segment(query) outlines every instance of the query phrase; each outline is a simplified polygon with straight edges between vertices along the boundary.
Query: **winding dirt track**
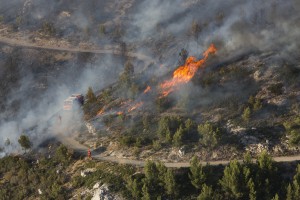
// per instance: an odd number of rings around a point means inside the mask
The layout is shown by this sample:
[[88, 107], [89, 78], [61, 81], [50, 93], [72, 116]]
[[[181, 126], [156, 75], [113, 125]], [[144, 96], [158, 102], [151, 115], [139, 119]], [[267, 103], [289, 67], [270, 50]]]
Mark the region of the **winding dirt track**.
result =
[[[44, 46], [39, 45], [30, 43], [25, 41], [16, 40], [0, 36], [0, 43], [6, 44], [12, 46], [16, 46], [37, 49], [44, 49], [69, 52], [80, 53], [108, 54], [120, 55], [122, 52], [116, 49], [87, 49], [66, 47]], [[112, 156], [103, 156], [92, 151], [93, 159], [105, 161], [113, 162], [121, 164], [128, 164], [137, 166], [141, 166], [141, 167], [145, 165], [145, 161], [131, 159], [125, 158], [119, 158]], [[74, 151], [80, 152], [87, 155], [88, 147], [81, 144], [72, 138], [70, 137], [61, 136], [57, 138], [64, 144], [70, 148], [76, 150]], [[139, 59], [145, 62], [146, 66], [152, 63], [154, 61], [149, 57], [142, 54], [131, 52], [127, 52], [126, 56]], [[300, 155], [296, 155], [292, 156], [272, 157], [277, 162], [285, 162], [300, 161]], [[190, 167], [189, 162], [164, 162], [165, 166], [172, 168]], [[201, 161], [204, 165], [208, 163], [211, 165], [225, 165], [229, 164], [230, 160], [222, 160], [218, 161]]]
[[[117, 47], [113, 46], [110, 46], [110, 49], [94, 49], [82, 48], [74, 47], [48, 46], [44, 46], [33, 43], [28, 43], [30, 42], [20, 40], [16, 40], [9, 38], [0, 36], [0, 43], [6, 44], [12, 46], [24, 47], [28, 48], [37, 49], [42, 49], [60, 51], [76, 53], [86, 53], [103, 54], [107, 54], [120, 55], [123, 53], [119, 50], [115, 48]], [[146, 66], [154, 62], [151, 58], [145, 55], [139, 53], [133, 52], [126, 52], [126, 56], [129, 57], [144, 61]]]
[[[96, 160], [107, 161], [122, 164], [127, 164], [142, 167], [145, 165], [146, 161], [144, 160], [138, 160], [126, 158], [118, 158], [114, 156], [104, 156], [95, 152], [92, 151], [92, 158]], [[87, 155], [88, 147], [85, 146], [81, 144], [72, 138], [70, 137], [64, 137], [62, 136], [58, 139], [63, 143], [70, 148], [85, 155]], [[279, 162], [287, 162], [300, 161], [300, 155], [296, 155], [292, 156], [289, 156], [273, 157], [274, 161]], [[164, 163], [166, 167], [173, 168], [182, 168], [189, 167], [191, 163], [187, 162], [162, 162]], [[200, 162], [204, 165], [209, 164], [214, 166], [219, 165], [225, 165], [229, 164], [231, 160], [219, 160], [217, 161], [202, 161]], [[237, 161], [242, 162], [242, 159]], [[255, 161], [255, 159], [252, 160]]]

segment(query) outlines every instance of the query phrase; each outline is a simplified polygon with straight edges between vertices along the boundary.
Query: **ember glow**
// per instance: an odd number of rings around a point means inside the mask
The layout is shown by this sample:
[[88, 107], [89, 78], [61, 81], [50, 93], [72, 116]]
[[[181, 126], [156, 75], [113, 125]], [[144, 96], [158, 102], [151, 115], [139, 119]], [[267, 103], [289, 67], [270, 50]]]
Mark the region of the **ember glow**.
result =
[[98, 111], [97, 116], [103, 115], [105, 113], [104, 109], [100, 109], [102, 110]]
[[151, 91], [151, 87], [150, 86], [146, 86], [148, 87], [144, 90], [144, 94], [145, 94]]
[[128, 112], [130, 112], [142, 106], [143, 104], [143, 102], [138, 102], [140, 103], [137, 103], [128, 109]]
[[166, 96], [173, 91], [178, 86], [182, 84], [184, 84], [190, 81], [194, 76], [199, 68], [201, 68], [208, 58], [210, 54], [215, 54], [217, 50], [214, 45], [215, 44], [211, 44], [209, 48], [203, 53], [204, 58], [197, 61], [195, 57], [191, 56], [187, 58], [185, 64], [174, 71], [172, 79], [164, 82], [160, 86], [162, 90], [162, 94], [161, 97], [165, 97]]
[[121, 111], [117, 112], [117, 115], [121, 115], [125, 114]]

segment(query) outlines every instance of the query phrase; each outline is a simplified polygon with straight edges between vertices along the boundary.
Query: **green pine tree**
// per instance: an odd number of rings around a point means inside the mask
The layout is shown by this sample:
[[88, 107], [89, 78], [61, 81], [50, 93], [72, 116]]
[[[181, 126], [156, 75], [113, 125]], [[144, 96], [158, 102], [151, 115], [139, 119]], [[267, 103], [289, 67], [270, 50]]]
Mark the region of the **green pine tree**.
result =
[[177, 193], [176, 184], [176, 182], [175, 177], [172, 170], [171, 169], [167, 169], [166, 174], [165, 172], [164, 183], [165, 189], [167, 194], [171, 196], [175, 197]]
[[275, 195], [271, 200], [279, 200], [279, 197], [277, 193]]
[[142, 200], [151, 200], [151, 195], [150, 197], [149, 189], [146, 183], [145, 182], [142, 188]]
[[255, 185], [252, 179], [253, 178], [250, 178], [247, 184], [247, 186], [249, 190], [249, 200], [256, 200], [256, 194]]
[[256, 174], [256, 181], [258, 188], [257, 192], [257, 196], [258, 196], [265, 199], [270, 199], [275, 195], [275, 191], [276, 183], [278, 182], [276, 174], [277, 170], [274, 161], [270, 155], [268, 155], [267, 151], [263, 151], [258, 157], [257, 160], [258, 170]]
[[197, 200], [215, 200], [214, 196], [215, 196], [213, 191], [211, 187], [206, 185], [207, 184], [203, 184], [203, 187], [202, 187], [200, 195], [197, 198]]
[[28, 136], [27, 136], [23, 134], [19, 137], [18, 142], [20, 145], [25, 151], [26, 154], [26, 150], [31, 148], [31, 143]]
[[243, 120], [248, 122], [250, 120], [251, 112], [250, 107], [248, 107], [244, 109], [242, 116]]
[[300, 199], [300, 164], [298, 164], [296, 169], [296, 173], [293, 178], [293, 191], [294, 195], [293, 193], [295, 199]]
[[214, 148], [219, 142], [220, 138], [220, 132], [219, 128], [214, 127], [213, 125], [209, 123], [205, 123], [198, 126], [198, 132], [200, 136], [200, 142], [204, 145], [210, 148]]
[[175, 133], [173, 137], [173, 144], [178, 147], [182, 145], [183, 143], [184, 129], [183, 130], [182, 126], [180, 126]]
[[286, 200], [294, 200], [293, 196], [293, 192], [291, 184], [289, 184], [287, 188]]
[[89, 87], [87, 92], [86, 97], [88, 103], [93, 103], [97, 101], [97, 99], [91, 87]]
[[190, 162], [190, 170], [189, 177], [193, 186], [197, 189], [201, 190], [203, 185], [204, 184], [206, 180], [206, 176], [204, 172], [203, 167], [200, 162], [196, 156], [193, 156], [193, 157]]
[[140, 198], [140, 190], [138, 182], [138, 180], [136, 179], [129, 178], [127, 181], [126, 188], [127, 186], [127, 188], [130, 192], [133, 198], [137, 200]]
[[228, 166], [224, 169], [224, 173], [223, 177], [220, 181], [220, 184], [227, 197], [231, 199], [238, 199], [242, 198], [243, 194], [244, 194], [243, 187], [246, 184], [244, 183], [243, 182], [243, 175], [242, 171], [241, 166], [237, 160], [235, 160], [230, 162], [229, 166]]

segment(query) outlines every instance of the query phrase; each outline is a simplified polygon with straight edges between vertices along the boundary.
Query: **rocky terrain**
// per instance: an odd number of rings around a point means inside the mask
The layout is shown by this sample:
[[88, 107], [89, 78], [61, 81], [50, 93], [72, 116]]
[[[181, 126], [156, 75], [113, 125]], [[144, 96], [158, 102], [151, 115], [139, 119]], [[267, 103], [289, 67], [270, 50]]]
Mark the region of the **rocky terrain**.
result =
[[[159, 160], [165, 163], [182, 163], [186, 167], [195, 155], [201, 163], [223, 161], [227, 163], [234, 159], [242, 160], [246, 152], [253, 158], [266, 154], [276, 157], [299, 156], [300, 98], [299, 83], [300, 73], [299, 40], [299, 4], [295, 0], [266, 2], [252, 0], [248, 2], [233, 1], [212, 3], [208, 0], [194, 1], [145, 1], [141, 0], [101, 1], [76, 1], [14, 0], [9, 2], [0, 0], [0, 156], [17, 155], [29, 149], [32, 154], [47, 156], [47, 148], [59, 141], [84, 156], [89, 148], [92, 152], [92, 157], [108, 161], [131, 160], [133, 165], [144, 166], [147, 160]], [[111, 180], [74, 178], [74, 174], [85, 177], [85, 169], [90, 169], [91, 177], [98, 177], [99, 167], [104, 171], [110, 169], [102, 169], [102, 162], [90, 164], [98, 167], [83, 166], [79, 162], [64, 166], [64, 170], [72, 170], [64, 179], [58, 179], [57, 184], [70, 189], [68, 198], [119, 199], [118, 189], [125, 191], [124, 185], [120, 188], [111, 187]], [[86, 98], [80, 110], [70, 112], [63, 109], [64, 100], [74, 93], [82, 93]], [[134, 178], [141, 188], [148, 184], [139, 176], [130, 179], [122, 177], [131, 193], [124, 196], [138, 198], [142, 196], [132, 190]], [[41, 187], [37, 192], [46, 197], [58, 189], [54, 185], [51, 191]], [[30, 142], [29, 148], [19, 145], [21, 136], [27, 137]], [[6, 185], [11, 174], [4, 171], [0, 177]], [[61, 160], [57, 156], [54, 163], [46, 163], [56, 167]], [[166, 199], [174, 197], [172, 193], [162, 196]], [[75, 180], [71, 187], [67, 180]], [[113, 181], [118, 177], [112, 172]], [[162, 179], [157, 185], [166, 184]], [[258, 181], [254, 184], [266, 184]], [[284, 190], [280, 195], [286, 195]]]

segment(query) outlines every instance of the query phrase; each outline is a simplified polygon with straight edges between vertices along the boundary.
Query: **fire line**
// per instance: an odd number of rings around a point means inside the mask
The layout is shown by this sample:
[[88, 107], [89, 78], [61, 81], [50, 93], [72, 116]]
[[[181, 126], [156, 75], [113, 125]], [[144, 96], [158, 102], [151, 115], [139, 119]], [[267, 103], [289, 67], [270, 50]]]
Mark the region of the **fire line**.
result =
[[164, 97], [171, 93], [178, 86], [182, 84], [184, 84], [190, 81], [194, 76], [198, 70], [199, 68], [203, 67], [203, 65], [209, 57], [210, 54], [215, 54], [217, 50], [213, 43], [211, 44], [209, 48], [203, 53], [204, 58], [197, 61], [195, 57], [191, 56], [187, 58], [185, 64], [176, 69], [173, 74], [173, 78], [170, 80], [163, 82], [165, 83], [160, 84], [162, 91], [161, 97]]

